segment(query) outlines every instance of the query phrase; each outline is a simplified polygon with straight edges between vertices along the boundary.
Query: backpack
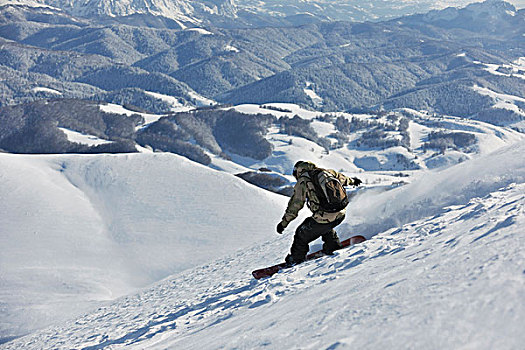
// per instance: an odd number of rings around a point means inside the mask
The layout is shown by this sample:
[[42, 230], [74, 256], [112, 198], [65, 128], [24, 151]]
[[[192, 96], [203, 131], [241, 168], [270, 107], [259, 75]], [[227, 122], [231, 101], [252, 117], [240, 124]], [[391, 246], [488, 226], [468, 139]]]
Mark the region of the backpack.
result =
[[330, 213], [334, 213], [342, 210], [348, 205], [349, 201], [345, 190], [340, 181], [326, 170], [317, 168], [308, 172], [309, 177], [313, 184], [317, 196], [319, 200], [319, 204], [322, 211]]

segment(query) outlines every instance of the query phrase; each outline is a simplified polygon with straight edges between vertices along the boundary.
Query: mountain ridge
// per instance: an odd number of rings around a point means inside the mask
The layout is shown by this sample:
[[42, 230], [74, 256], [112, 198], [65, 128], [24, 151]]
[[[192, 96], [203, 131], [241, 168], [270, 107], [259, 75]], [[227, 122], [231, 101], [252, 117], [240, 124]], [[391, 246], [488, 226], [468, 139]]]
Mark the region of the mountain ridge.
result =
[[[43, 97], [56, 97], [41, 87], [57, 91], [67, 98], [84, 98], [122, 104], [132, 104], [155, 113], [167, 112], [172, 106], [166, 103], [167, 98], [184, 105], [210, 105], [213, 100], [228, 104], [286, 102], [326, 111], [365, 111], [404, 107], [497, 122], [497, 114], [504, 120], [521, 120], [524, 114], [520, 99], [525, 68], [519, 59], [525, 55], [521, 44], [525, 11], [518, 11], [512, 15], [502, 10], [496, 22], [479, 31], [484, 22], [476, 19], [474, 29], [468, 31], [460, 26], [468, 20], [469, 7], [455, 11], [461, 15], [459, 23], [427, 23], [420, 14], [387, 22], [371, 23], [333, 22], [292, 27], [237, 29], [213, 29], [195, 28], [183, 30], [139, 27], [120, 24], [92, 25], [58, 13], [54, 16], [16, 7], [3, 7], [0, 13], [0, 37], [4, 38], [0, 53], [3, 60], [0, 66], [8, 78], [0, 87], [3, 93], [0, 105], [9, 105], [31, 101]], [[496, 94], [514, 96], [511, 109], [494, 108], [499, 103], [478, 92], [476, 85]], [[456, 96], [462, 96], [471, 101], [467, 107], [451, 99]], [[167, 96], [163, 101], [150, 93]]]
[[305, 2], [294, 0], [281, 1], [277, 2], [273, 0], [262, 1], [244, 0], [200, 0], [196, 1], [172, 0], [134, 0], [130, 1], [102, 0], [34, 0], [22, 2], [15, 0], [3, 0], [0, 4], [25, 4], [29, 6], [46, 6], [62, 10], [71, 15], [90, 18], [102, 21], [120, 21], [138, 24], [145, 24], [183, 29], [189, 26], [208, 25], [231, 28], [238, 27], [281, 26], [300, 25], [314, 22], [347, 20], [352, 21], [375, 21], [398, 17], [413, 13], [420, 13], [432, 10], [445, 8], [449, 5], [459, 6], [468, 5], [470, 1], [439, 1], [425, 1], [415, 4], [407, 4], [401, 1], [392, 0], [385, 2], [380, 1], [349, 4], [344, 1], [330, 1], [318, 0]]

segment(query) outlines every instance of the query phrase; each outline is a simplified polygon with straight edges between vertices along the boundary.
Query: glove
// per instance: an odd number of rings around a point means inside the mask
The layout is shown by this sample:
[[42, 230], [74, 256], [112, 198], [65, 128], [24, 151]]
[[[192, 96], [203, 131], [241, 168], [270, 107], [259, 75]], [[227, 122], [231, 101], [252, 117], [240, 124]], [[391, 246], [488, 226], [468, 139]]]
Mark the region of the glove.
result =
[[358, 179], [360, 178], [354, 177], [352, 179], [354, 183], [352, 184], [355, 186], [359, 186], [362, 182], [362, 180]]
[[276, 229], [279, 234], [282, 234], [284, 230], [284, 228], [282, 224], [283, 223], [280, 223], [278, 224]]

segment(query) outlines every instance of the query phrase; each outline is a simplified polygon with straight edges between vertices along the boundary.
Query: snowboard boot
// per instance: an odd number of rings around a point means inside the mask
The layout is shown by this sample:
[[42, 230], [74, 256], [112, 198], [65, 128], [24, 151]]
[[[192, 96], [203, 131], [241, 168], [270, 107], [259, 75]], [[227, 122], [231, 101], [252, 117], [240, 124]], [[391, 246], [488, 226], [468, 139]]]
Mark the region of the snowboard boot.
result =
[[301, 263], [305, 261], [305, 259], [294, 259], [291, 254], [288, 254], [285, 259], [285, 267], [291, 267]]
[[323, 254], [328, 255], [333, 255], [335, 251], [341, 249], [342, 247], [341, 243], [338, 236], [336, 232], [333, 229], [323, 235], [322, 236], [323, 242], [324, 242], [322, 250]]
[[323, 254], [326, 255], [334, 255], [334, 251], [332, 250], [327, 250], [323, 248], [322, 251]]

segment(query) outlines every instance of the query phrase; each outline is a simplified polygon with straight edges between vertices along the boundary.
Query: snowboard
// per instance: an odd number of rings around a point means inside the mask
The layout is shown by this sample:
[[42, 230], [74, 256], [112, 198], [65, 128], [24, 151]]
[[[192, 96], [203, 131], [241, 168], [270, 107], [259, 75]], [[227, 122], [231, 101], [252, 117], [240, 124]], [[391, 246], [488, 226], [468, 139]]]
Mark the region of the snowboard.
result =
[[[259, 279], [271, 276], [283, 269], [287, 268], [286, 264], [285, 262], [272, 266], [252, 271], [252, 274], [255, 279]], [[361, 236], [362, 235], [357, 235], [340, 242], [343, 247], [339, 249], [341, 249], [352, 246], [365, 241], [365, 237]], [[321, 257], [325, 255], [321, 250], [308, 254], [305, 261], [316, 259]]]

